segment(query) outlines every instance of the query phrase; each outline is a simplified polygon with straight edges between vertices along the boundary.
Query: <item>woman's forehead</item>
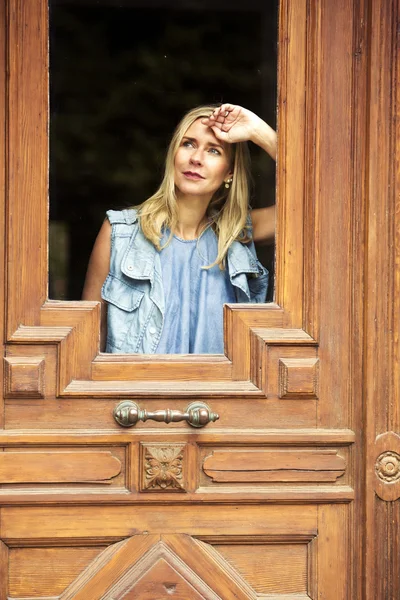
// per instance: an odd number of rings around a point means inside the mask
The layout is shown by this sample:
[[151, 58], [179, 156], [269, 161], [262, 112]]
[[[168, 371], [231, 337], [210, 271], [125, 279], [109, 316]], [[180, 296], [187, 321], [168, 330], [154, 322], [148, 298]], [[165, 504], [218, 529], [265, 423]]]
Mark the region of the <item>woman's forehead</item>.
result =
[[223, 142], [217, 138], [211, 128], [205, 125], [201, 121], [201, 117], [191, 124], [185, 132], [183, 137], [188, 137], [200, 140], [209, 142], [213, 144], [217, 144], [223, 146], [225, 146], [224, 142]]

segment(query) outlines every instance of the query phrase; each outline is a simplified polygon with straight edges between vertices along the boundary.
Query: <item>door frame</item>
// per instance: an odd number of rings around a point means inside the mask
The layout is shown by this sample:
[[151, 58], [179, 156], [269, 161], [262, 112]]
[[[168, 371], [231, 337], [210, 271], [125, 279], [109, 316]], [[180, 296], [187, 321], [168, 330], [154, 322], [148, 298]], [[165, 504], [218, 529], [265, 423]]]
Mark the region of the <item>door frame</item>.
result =
[[[318, 397], [315, 433], [322, 436], [333, 430], [350, 446], [349, 472], [354, 494], [336, 501], [351, 502], [349, 521], [353, 573], [348, 585], [349, 598], [394, 598], [400, 587], [399, 483], [378, 478], [376, 467], [378, 457], [399, 451], [395, 432], [400, 430], [399, 323], [399, 187], [399, 41], [396, 35], [400, 11], [399, 0], [298, 0], [281, 0], [279, 42], [276, 286], [275, 303], [263, 306], [232, 305], [225, 310], [226, 357], [191, 357], [107, 356], [99, 353], [99, 307], [97, 303], [47, 301], [48, 129], [48, 62], [47, 3], [43, 0], [6, 0], [0, 4], [1, 31], [6, 31], [0, 50], [0, 126], [1, 151], [0, 186], [4, 210], [0, 211], [0, 225], [6, 233], [0, 249], [5, 271], [0, 274], [0, 294], [5, 310], [0, 319], [4, 343], [4, 396], [0, 413], [1, 441], [9, 443], [19, 405], [22, 418], [25, 399], [37, 398], [40, 402], [83, 402], [90, 407], [99, 399], [139, 396], [151, 401], [166, 397], [206, 399], [223, 396], [239, 399], [268, 398], [271, 348], [290, 348], [296, 362], [279, 368], [283, 391], [293, 389], [303, 397], [299, 382], [307, 381], [307, 392]], [[306, 441], [308, 432], [281, 430], [280, 436], [298, 435]], [[3, 496], [2, 504], [22, 502]], [[309, 364], [312, 356], [318, 359], [318, 370]], [[24, 432], [12, 438], [23, 444]], [[53, 439], [51, 430], [40, 439]], [[195, 381], [189, 391], [186, 380]], [[319, 497], [306, 502], [322, 502]]]

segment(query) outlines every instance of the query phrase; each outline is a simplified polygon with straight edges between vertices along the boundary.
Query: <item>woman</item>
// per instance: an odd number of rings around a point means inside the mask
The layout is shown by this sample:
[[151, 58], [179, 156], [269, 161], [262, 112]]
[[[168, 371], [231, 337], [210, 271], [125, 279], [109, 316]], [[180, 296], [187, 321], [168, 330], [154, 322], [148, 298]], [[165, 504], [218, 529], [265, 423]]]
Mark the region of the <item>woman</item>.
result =
[[102, 301], [101, 348], [108, 352], [131, 353], [223, 353], [223, 304], [229, 302], [264, 302], [268, 284], [268, 273], [257, 260], [253, 242], [272, 239], [274, 234], [274, 207], [254, 210], [249, 217], [249, 163], [247, 141], [252, 140], [276, 159], [276, 133], [252, 111], [230, 104], [224, 104], [220, 107], [208, 106], [199, 107], [186, 114], [176, 129], [167, 154], [164, 178], [156, 193], [136, 208], [109, 212], [96, 240], [89, 263], [83, 294], [83, 300], [97, 300]]

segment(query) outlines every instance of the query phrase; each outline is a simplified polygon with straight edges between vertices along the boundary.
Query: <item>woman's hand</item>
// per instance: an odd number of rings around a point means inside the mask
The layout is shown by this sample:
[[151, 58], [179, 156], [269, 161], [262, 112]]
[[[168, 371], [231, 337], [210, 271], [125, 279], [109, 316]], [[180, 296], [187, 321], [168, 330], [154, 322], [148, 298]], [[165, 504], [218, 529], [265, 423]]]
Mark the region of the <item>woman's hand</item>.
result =
[[276, 132], [259, 117], [254, 113], [249, 110], [239, 106], [226, 103], [215, 109], [210, 117], [202, 119], [202, 123], [212, 129], [216, 137], [220, 140], [229, 143], [234, 143], [246, 141], [252, 141], [264, 149], [274, 159], [276, 159]]

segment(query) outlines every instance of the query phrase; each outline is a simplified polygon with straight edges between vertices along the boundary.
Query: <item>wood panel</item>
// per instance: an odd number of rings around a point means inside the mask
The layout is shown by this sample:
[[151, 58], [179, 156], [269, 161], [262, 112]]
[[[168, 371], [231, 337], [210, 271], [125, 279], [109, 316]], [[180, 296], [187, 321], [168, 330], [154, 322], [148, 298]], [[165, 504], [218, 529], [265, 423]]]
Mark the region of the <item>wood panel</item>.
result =
[[9, 583], [9, 597], [14, 598], [35, 598], [56, 596], [62, 593], [99, 554], [105, 548], [100, 547], [48, 548], [14, 548], [10, 550], [8, 575]]
[[0, 540], [0, 600], [8, 600], [8, 584], [9, 562], [9, 550], [7, 546]]
[[283, 588], [289, 594], [297, 594], [306, 593], [308, 586], [308, 572], [307, 568], [308, 548], [308, 543], [288, 544], [266, 544], [252, 545], [248, 544], [238, 545], [218, 544], [214, 546], [218, 552], [228, 560], [258, 594], [280, 594]]
[[[7, 100], [5, 91], [6, 89], [7, 58], [6, 29], [6, 14], [7, 6], [5, 1], [0, 4], [0, 29], [2, 36], [2, 43], [0, 43], [0, 208], [0, 231], [5, 233], [1, 236], [0, 249], [0, 260], [2, 265], [5, 265], [6, 255], [6, 220], [5, 216], [6, 196], [7, 166], [7, 144], [6, 140], [7, 120]], [[6, 290], [5, 287], [5, 268], [0, 269], [0, 306], [5, 307]], [[1, 353], [4, 356], [5, 326], [5, 310], [0, 310], [0, 319]], [[0, 431], [4, 426], [4, 408], [3, 395], [0, 391]], [[4, 381], [3, 362], [1, 358], [0, 363], [0, 381]], [[0, 599], [2, 593], [0, 583]]]
[[[22, 0], [7, 3], [8, 15], [8, 35], [1, 38], [8, 41], [7, 130], [8, 143], [7, 172], [7, 191], [8, 197], [6, 218], [8, 222], [7, 253], [7, 302], [12, 309], [7, 311], [8, 338], [20, 324], [30, 325], [39, 324], [40, 309], [47, 295], [47, 205], [48, 174], [47, 163], [48, 147], [48, 62], [47, 3]], [[20, 32], [24, 32], [22, 44]]]
[[289, 450], [262, 451], [256, 450], [216, 450], [204, 460], [203, 469], [207, 476], [212, 478], [213, 482], [332, 482], [344, 474], [346, 463], [343, 457], [337, 454], [336, 450], [296, 450]]
[[[46, 2], [40, 1], [40, 10], [34, 0], [19, 1], [9, 0], [12, 6], [9, 23], [10, 35], [9, 61], [12, 66], [11, 84], [9, 90], [10, 98], [16, 96], [18, 101], [9, 104], [8, 126], [13, 151], [10, 155], [9, 177], [13, 179], [8, 191], [8, 223], [10, 230], [24, 219], [29, 227], [29, 236], [23, 237], [23, 228], [16, 228], [12, 237], [16, 250], [10, 249], [10, 259], [7, 265], [9, 292], [9, 340], [16, 344], [58, 344], [58, 379], [54, 395], [61, 395], [65, 389], [69, 395], [119, 394], [125, 389], [116, 383], [143, 376], [143, 381], [168, 381], [175, 376], [173, 370], [169, 373], [169, 365], [175, 361], [156, 362], [147, 358], [142, 361], [112, 361], [110, 366], [100, 360], [93, 365], [94, 382], [88, 383], [92, 375], [92, 362], [98, 352], [99, 337], [98, 332], [99, 310], [95, 303], [69, 303], [45, 301], [46, 293], [45, 268], [46, 254], [42, 249], [40, 262], [28, 251], [26, 246], [44, 249], [47, 245], [47, 236], [42, 237], [41, 232], [47, 230], [47, 177], [45, 167], [47, 156], [48, 107], [47, 78], [41, 78], [41, 69], [47, 70], [46, 58], [47, 42]], [[283, 257], [285, 268], [281, 281], [292, 282], [295, 295], [285, 292], [286, 315], [278, 305], [251, 307], [236, 306], [227, 310], [226, 321], [227, 332], [226, 349], [231, 362], [218, 359], [211, 364], [200, 360], [197, 378], [191, 360], [182, 359], [179, 379], [193, 380], [198, 383], [202, 373], [201, 362], [204, 362], [204, 394], [221, 393], [219, 385], [212, 385], [211, 380], [238, 381], [252, 391], [248, 384], [253, 366], [250, 356], [250, 327], [260, 325], [271, 327], [288, 325], [291, 320], [290, 313], [300, 315], [302, 308], [301, 266], [303, 258], [299, 224], [302, 220], [302, 199], [298, 193], [298, 185], [290, 186], [282, 175], [286, 172], [281, 169], [279, 180], [285, 181], [287, 214], [294, 214], [290, 206], [295, 207], [296, 219], [288, 219], [281, 210], [280, 220], [285, 222], [285, 239]], [[294, 183], [302, 178], [304, 171], [304, 158], [299, 160], [305, 123], [306, 29], [306, 2], [302, 1], [296, 8], [282, 9], [281, 17], [284, 29], [291, 32], [290, 45], [285, 35], [282, 40], [287, 51], [282, 54], [280, 76], [280, 104], [285, 107], [287, 101], [290, 107], [285, 116], [285, 124], [295, 123], [296, 127], [291, 128], [292, 145], [282, 146], [284, 161], [289, 164]], [[35, 189], [34, 197], [41, 207], [40, 211], [26, 212], [23, 190]], [[18, 262], [23, 253], [27, 276], [21, 279], [21, 294], [15, 295], [14, 282], [19, 281]], [[29, 395], [31, 381], [24, 387], [19, 385], [10, 394]], [[24, 319], [22, 315], [28, 297], [31, 307], [31, 318]], [[17, 150], [28, 147], [37, 149], [34, 155], [25, 155]], [[24, 30], [27, 35], [17, 44], [18, 32]], [[20, 156], [24, 157], [26, 168], [20, 169]], [[29, 78], [24, 77], [24, 68], [30, 67]], [[35, 26], [42, 36], [34, 37]], [[240, 351], [233, 350], [232, 339]], [[294, 144], [294, 130], [299, 131]], [[297, 318], [296, 326], [301, 326], [301, 319]], [[29, 111], [25, 117], [29, 95]], [[151, 393], [157, 393], [158, 389], [154, 387]], [[136, 393], [131, 387], [127, 393]], [[301, 56], [302, 68], [298, 68]], [[298, 250], [292, 253], [295, 244]], [[22, 122], [26, 131], [19, 126]], [[29, 63], [24, 59], [30, 57]]]
[[[123, 393], [119, 390], [120, 396], [127, 398], [135, 398], [140, 407], [149, 411], [171, 409], [185, 411], [192, 399], [205, 400], [212, 410], [221, 416], [219, 420], [206, 426], [203, 432], [222, 432], [225, 428], [229, 430], [270, 429], [278, 429], [284, 424], [285, 429], [303, 428], [309, 430], [316, 426], [316, 400], [268, 400], [258, 392], [251, 395], [237, 393], [233, 398], [230, 394], [217, 396], [216, 392], [211, 396], [199, 391], [191, 393], [188, 389], [180, 394], [172, 392], [155, 396], [159, 387], [141, 388], [140, 395], [127, 385]], [[114, 421], [113, 412], [119, 402], [118, 398], [110, 399], [107, 391], [103, 390], [96, 395], [96, 400], [84, 400], [79, 392], [66, 399], [60, 400], [56, 405], [54, 401], [7, 399], [5, 408], [10, 430], [24, 430], [32, 432], [43, 430], [62, 430], [67, 422], [70, 431], [84, 430], [94, 433], [98, 430], [107, 430], [111, 433], [121, 431], [121, 427]], [[177, 431], [195, 435], [189, 425], [184, 422], [169, 424], [148, 421], [134, 426], [131, 431]], [[251, 399], [251, 410], [246, 409]], [[111, 388], [115, 392], [120, 388]]]
[[366, 473], [366, 538], [375, 540], [374, 547], [366, 543], [366, 562], [373, 567], [366, 574], [364, 595], [367, 600], [378, 598], [397, 598], [400, 592], [399, 572], [400, 568], [400, 514], [395, 482], [380, 480], [376, 467], [382, 465], [382, 454], [398, 452], [398, 445], [390, 433], [397, 434], [400, 430], [400, 378], [399, 369], [400, 347], [399, 327], [400, 311], [400, 280], [399, 276], [400, 254], [399, 220], [400, 210], [400, 178], [399, 163], [400, 151], [399, 108], [400, 104], [399, 87], [400, 47], [398, 32], [400, 13], [400, 3], [396, 0], [389, 2], [379, 0], [371, 4], [371, 22], [376, 24], [371, 31], [371, 79], [369, 112], [370, 132], [368, 143], [368, 237], [366, 249], [366, 266], [367, 272], [365, 306], [365, 341], [366, 347], [364, 380], [367, 466]]
[[[7, 163], [0, 168], [1, 198], [7, 223], [0, 252], [7, 246], [5, 277], [7, 332], [5, 402], [0, 418], [0, 439], [8, 450], [0, 455], [6, 486], [0, 490], [0, 600], [10, 596], [5, 565], [11, 560], [14, 590], [18, 571], [29, 574], [28, 556], [31, 549], [44, 558], [48, 550], [76, 580], [64, 593], [47, 572], [41, 593], [88, 600], [106, 594], [188, 595], [190, 590], [199, 597], [250, 598], [270, 593], [301, 598], [395, 598], [399, 587], [400, 511], [393, 480], [376, 484], [378, 457], [383, 471], [390, 453], [397, 453], [392, 436], [400, 430], [399, 325], [399, 173], [398, 0], [280, 1], [277, 268], [276, 302], [267, 306], [232, 306], [225, 309], [226, 357], [109, 357], [99, 354], [99, 306], [93, 303], [47, 301], [47, 162], [48, 158], [47, 5], [46, 0], [8, 0], [0, 5], [5, 44], [0, 46], [1, 84], [8, 77], [0, 103], [1, 159], [8, 149]], [[173, 427], [147, 422], [125, 432], [113, 421], [112, 412], [121, 397], [132, 397], [148, 410], [171, 407], [184, 410], [190, 398], [208, 398], [221, 419], [200, 432], [182, 423]], [[170, 493], [158, 478], [157, 489], [148, 493], [143, 472], [147, 447], [185, 447], [181, 461], [188, 461], [182, 491]], [[125, 443], [126, 462], [121, 471], [122, 484], [108, 495], [89, 487], [90, 471], [73, 450], [65, 464], [60, 457], [67, 444], [86, 446], [98, 468], [91, 476], [110, 478], [120, 456], [116, 448]], [[296, 577], [277, 579], [259, 572], [259, 562], [270, 556], [278, 571], [285, 564], [284, 547], [295, 561]], [[70, 549], [77, 547], [86, 559], [101, 544], [109, 545], [87, 570], [83, 559], [75, 569]], [[217, 482], [201, 472], [202, 460], [213, 461], [224, 458], [210, 473]], [[152, 560], [149, 578], [139, 561], [153, 548]], [[159, 460], [162, 468], [171, 471], [169, 460]], [[77, 487], [62, 488], [72, 478]], [[28, 585], [23, 594], [35, 595]]]
[[[43, 594], [54, 596], [61, 592], [60, 600], [88, 600], [130, 598], [167, 599], [172, 593], [183, 599], [200, 597], [213, 600], [270, 598], [300, 598], [315, 597], [315, 580], [310, 578], [310, 565], [316, 564], [320, 570], [328, 557], [332, 569], [324, 572], [324, 577], [329, 577], [330, 588], [324, 582], [323, 587], [330, 592], [324, 596], [330, 600], [345, 596], [346, 586], [344, 570], [333, 581], [333, 574], [346, 558], [345, 535], [338, 535], [337, 522], [343, 524], [344, 510], [339, 507], [334, 513], [329, 506], [318, 510], [318, 537], [285, 532], [271, 536], [258, 536], [251, 546], [249, 536], [237, 535], [233, 538], [222, 534], [201, 541], [184, 534], [138, 534], [116, 543], [111, 543], [107, 548], [79, 546], [73, 549], [52, 547], [26, 548], [11, 548], [9, 562], [10, 595], [25, 594], [28, 589], [31, 596], [39, 598]], [[325, 548], [335, 530], [335, 546], [341, 552], [331, 557]], [[54, 574], [57, 563], [63, 556], [69, 565], [61, 569], [59, 579]], [[46, 567], [41, 569], [39, 564], [46, 560]], [[62, 591], [69, 582], [69, 587]]]
[[310, 540], [317, 532], [317, 506], [306, 506], [264, 505], [242, 506], [239, 511], [235, 505], [205, 505], [189, 506], [184, 509], [176, 503], [160, 506], [152, 505], [146, 496], [146, 501], [134, 507], [128, 506], [98, 506], [95, 511], [92, 506], [81, 506], [47, 507], [43, 506], [7, 507], [2, 508], [0, 524], [3, 538], [7, 544], [12, 545], [21, 540], [32, 543], [38, 540], [45, 544], [49, 539], [64, 545], [81, 536], [85, 539], [106, 540], [121, 539], [140, 532], [159, 533], [183, 533], [199, 537], [220, 535], [251, 536], [299, 536]]
[[77, 451], [71, 452], [66, 451], [48, 452], [37, 451], [28, 453], [22, 452], [4, 452], [0, 454], [0, 483], [4, 484], [27, 483], [73, 483], [94, 482], [107, 484], [121, 472], [121, 462], [109, 452], [105, 451], [92, 452], [88, 451], [81, 452]]

